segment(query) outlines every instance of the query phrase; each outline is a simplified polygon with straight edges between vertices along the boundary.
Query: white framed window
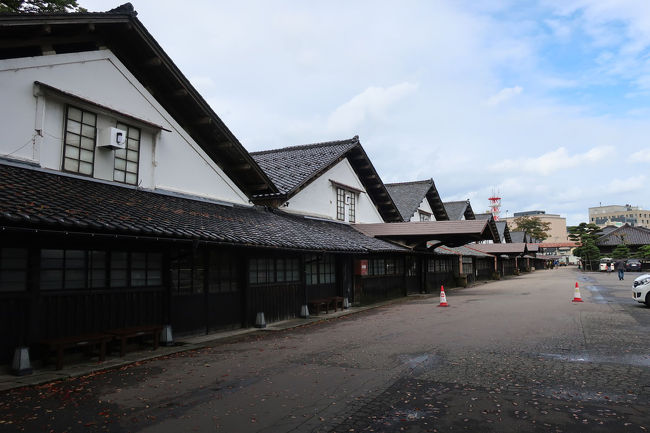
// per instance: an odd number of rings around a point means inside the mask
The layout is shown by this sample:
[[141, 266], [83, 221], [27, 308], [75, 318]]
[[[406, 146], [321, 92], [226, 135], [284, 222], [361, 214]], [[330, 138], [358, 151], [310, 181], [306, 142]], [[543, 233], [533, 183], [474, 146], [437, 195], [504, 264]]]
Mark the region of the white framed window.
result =
[[96, 130], [97, 114], [80, 109], [69, 104], [66, 109], [62, 170], [89, 176], [93, 176], [94, 157], [96, 141]]
[[140, 152], [140, 141], [141, 133], [140, 129], [118, 122], [116, 127], [127, 132], [127, 139], [125, 149], [116, 149], [114, 156], [114, 163], [113, 180], [132, 185], [138, 185], [139, 158]]
[[343, 221], [347, 222], [354, 223], [356, 218], [356, 193], [342, 188], [337, 188], [337, 219]]

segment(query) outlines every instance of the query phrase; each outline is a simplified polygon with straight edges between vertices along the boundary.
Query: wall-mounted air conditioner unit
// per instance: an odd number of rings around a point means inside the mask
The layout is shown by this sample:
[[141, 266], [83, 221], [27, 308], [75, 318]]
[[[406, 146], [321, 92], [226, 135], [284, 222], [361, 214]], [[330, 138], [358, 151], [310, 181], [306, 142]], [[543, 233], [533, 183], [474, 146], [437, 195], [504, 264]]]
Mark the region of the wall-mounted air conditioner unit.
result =
[[107, 148], [112, 150], [117, 149], [126, 149], [126, 131], [113, 127], [102, 129], [99, 135], [97, 143], [97, 147]]

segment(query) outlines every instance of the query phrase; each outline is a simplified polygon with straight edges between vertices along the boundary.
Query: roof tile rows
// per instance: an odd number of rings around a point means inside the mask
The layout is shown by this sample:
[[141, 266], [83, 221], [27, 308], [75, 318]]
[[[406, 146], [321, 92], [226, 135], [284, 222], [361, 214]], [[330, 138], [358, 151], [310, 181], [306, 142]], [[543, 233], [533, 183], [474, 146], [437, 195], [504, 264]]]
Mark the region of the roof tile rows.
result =
[[358, 137], [346, 140], [336, 141], [289, 147], [280, 149], [257, 152], [250, 152], [253, 158], [275, 184], [281, 193], [290, 195], [294, 190], [300, 187], [340, 158], [347, 152], [359, 144]]
[[428, 180], [409, 182], [386, 184], [386, 187], [397, 207], [404, 221], [410, 221], [411, 218], [418, 209], [422, 201], [425, 197], [428, 191], [434, 184], [433, 179]]
[[0, 164], [0, 225], [99, 233], [111, 233], [157, 237], [194, 239], [253, 246], [311, 250], [353, 252], [406, 251], [404, 249], [387, 242], [364, 235], [348, 225], [312, 219], [257, 207], [230, 206], [202, 200], [197, 200], [84, 179], [73, 176], [56, 174], [41, 170]]
[[489, 258], [493, 259], [495, 256], [475, 249], [470, 246], [448, 247], [443, 245], [435, 248], [434, 253], [438, 254], [447, 255], [459, 255], [471, 257], [484, 258]]
[[616, 246], [623, 243], [630, 245], [645, 245], [650, 244], [650, 230], [642, 227], [631, 226], [626, 224], [598, 238], [596, 242], [597, 246]]
[[468, 199], [462, 201], [458, 201], [444, 202], [444, 206], [450, 220], [462, 220], [465, 216], [465, 219], [476, 219]]

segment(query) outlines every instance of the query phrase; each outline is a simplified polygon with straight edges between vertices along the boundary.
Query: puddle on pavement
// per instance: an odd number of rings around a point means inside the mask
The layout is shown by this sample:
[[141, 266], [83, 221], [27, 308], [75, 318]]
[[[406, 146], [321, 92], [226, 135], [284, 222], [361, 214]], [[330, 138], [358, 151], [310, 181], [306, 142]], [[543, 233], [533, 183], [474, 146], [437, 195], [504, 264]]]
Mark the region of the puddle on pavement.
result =
[[426, 371], [436, 364], [440, 362], [440, 357], [432, 354], [424, 353], [425, 354], [401, 355], [398, 357], [399, 361], [403, 364], [405, 364], [412, 370], [414, 374], [418, 374]]
[[638, 355], [634, 354], [618, 355], [614, 356], [610, 355], [573, 354], [564, 354], [542, 353], [541, 356], [548, 358], [572, 362], [612, 363], [646, 367], [650, 366], [650, 355]]

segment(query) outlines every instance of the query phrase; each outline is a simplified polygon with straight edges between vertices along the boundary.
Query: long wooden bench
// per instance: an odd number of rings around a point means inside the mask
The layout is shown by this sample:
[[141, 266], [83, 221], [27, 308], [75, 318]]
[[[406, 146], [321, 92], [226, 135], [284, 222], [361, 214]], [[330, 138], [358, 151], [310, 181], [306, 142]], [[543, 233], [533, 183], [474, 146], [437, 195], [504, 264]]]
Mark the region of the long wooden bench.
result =
[[324, 309], [326, 313], [329, 313], [330, 303], [330, 302], [329, 298], [321, 298], [317, 299], [312, 299], [308, 301], [308, 305], [310, 309], [310, 311], [315, 312], [315, 314], [320, 314], [321, 310]]
[[120, 342], [120, 357], [124, 357], [126, 352], [126, 346], [127, 340], [150, 335], [153, 341], [153, 350], [158, 349], [160, 335], [163, 327], [159, 325], [148, 325], [144, 326], [139, 326], [107, 330], [106, 333], [110, 335]]
[[337, 310], [337, 306], [340, 306], [341, 311], [342, 310], [344, 309], [344, 298], [339, 296], [329, 297], [330, 302], [333, 306], [335, 313]]
[[66, 349], [83, 347], [88, 350], [95, 346], [99, 346], [99, 361], [102, 362], [105, 360], [106, 352], [106, 343], [112, 340], [114, 336], [104, 333], [97, 333], [93, 334], [87, 334], [76, 336], [49, 339], [41, 341], [42, 346], [44, 346], [44, 364], [47, 364], [49, 360], [49, 355], [52, 351], [56, 352], [56, 370], [61, 370], [63, 367], [63, 354]]
[[332, 309], [336, 312], [338, 308], [343, 309], [344, 298], [339, 296], [333, 296], [331, 297], [315, 299], [308, 300], [308, 306], [310, 307], [310, 311], [312, 311], [316, 314], [320, 314], [321, 310], [324, 309], [326, 314], [328, 314], [330, 309]]

